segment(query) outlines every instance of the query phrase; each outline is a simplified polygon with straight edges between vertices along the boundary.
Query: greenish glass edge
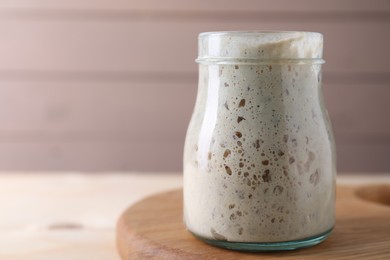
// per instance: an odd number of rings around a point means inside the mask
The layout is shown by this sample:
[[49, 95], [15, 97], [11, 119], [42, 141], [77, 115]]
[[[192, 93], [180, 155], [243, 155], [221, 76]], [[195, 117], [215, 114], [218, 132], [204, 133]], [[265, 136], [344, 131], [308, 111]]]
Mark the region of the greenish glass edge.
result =
[[305, 58], [287, 59], [289, 58], [265, 59], [260, 58], [258, 59], [245, 58], [225, 57], [198, 57], [195, 61], [196, 63], [210, 65], [214, 64], [227, 65], [231, 64], [238, 65], [265, 65], [278, 64], [282, 65], [284, 64], [299, 65], [321, 65], [325, 63], [325, 60], [321, 58]]
[[210, 245], [226, 249], [238, 251], [253, 252], [279, 251], [286, 251], [293, 250], [310, 247], [314, 246], [322, 242], [327, 239], [333, 230], [333, 226], [332, 228], [320, 234], [306, 238], [297, 240], [290, 241], [276, 242], [259, 243], [247, 242], [233, 242], [217, 240], [210, 239], [204, 238], [195, 234], [191, 232], [196, 238]]

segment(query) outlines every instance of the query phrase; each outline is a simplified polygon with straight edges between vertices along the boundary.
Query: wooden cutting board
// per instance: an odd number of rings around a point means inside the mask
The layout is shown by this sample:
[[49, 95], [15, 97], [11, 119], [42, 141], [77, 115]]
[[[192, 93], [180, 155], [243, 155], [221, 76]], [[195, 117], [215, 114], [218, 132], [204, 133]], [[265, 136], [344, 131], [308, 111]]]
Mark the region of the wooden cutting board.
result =
[[245, 253], [227, 250], [208, 245], [194, 238], [190, 233], [185, 230], [182, 219], [182, 190], [177, 190], [152, 196], [143, 200], [126, 210], [120, 218], [117, 225], [117, 247], [122, 259], [183, 259], [187, 260], [198, 259], [222, 259], [226, 260], [247, 259], [277, 259], [281, 258], [292, 259], [346, 259], [390, 259], [390, 185], [382, 185], [362, 186], [358, 187], [352, 186], [339, 186], [337, 190], [337, 215], [336, 226], [330, 237], [322, 243], [314, 247], [292, 251], [264, 253]]

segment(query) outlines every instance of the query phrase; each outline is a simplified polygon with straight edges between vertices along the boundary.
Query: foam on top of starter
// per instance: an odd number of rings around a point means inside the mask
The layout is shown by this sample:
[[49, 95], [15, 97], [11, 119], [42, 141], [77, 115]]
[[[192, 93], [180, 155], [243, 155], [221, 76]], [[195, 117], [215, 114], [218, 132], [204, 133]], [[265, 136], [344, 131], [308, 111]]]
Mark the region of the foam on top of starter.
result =
[[323, 48], [323, 35], [315, 32], [296, 32], [262, 31], [249, 31], [245, 32], [211, 32], [201, 33], [198, 38], [199, 42], [198, 59], [197, 61], [201, 62], [207, 59], [252, 59], [264, 60], [287, 59], [321, 59]]

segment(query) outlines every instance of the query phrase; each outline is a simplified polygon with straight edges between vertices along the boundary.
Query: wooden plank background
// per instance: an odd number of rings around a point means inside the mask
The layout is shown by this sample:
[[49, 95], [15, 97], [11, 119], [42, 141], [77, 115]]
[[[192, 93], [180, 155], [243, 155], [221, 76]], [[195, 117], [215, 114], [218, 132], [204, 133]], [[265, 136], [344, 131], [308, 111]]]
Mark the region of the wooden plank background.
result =
[[158, 171], [180, 171], [185, 132], [194, 104], [197, 85], [197, 66], [194, 62], [197, 50], [197, 34], [203, 31], [228, 30], [301, 30], [322, 32], [325, 37], [324, 93], [327, 105], [334, 127], [338, 153], [338, 169], [343, 172], [390, 171], [390, 1], [378, 0], [373, 1], [355, 0], [338, 1], [280, 0], [215, 1], [141, 0], [126, 1], [90, 0], [77, 1], [41, 0], [0, 1], [0, 170], [65, 170], [96, 171], [119, 170]]

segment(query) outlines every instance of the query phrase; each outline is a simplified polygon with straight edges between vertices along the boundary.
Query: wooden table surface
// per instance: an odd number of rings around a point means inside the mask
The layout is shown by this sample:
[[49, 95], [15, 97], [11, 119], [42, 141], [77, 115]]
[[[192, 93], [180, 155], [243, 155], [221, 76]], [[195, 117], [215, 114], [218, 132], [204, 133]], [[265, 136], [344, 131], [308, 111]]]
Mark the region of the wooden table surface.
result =
[[[182, 183], [181, 174], [169, 173], [59, 173], [55, 172], [37, 173], [0, 173], [0, 259], [70, 259], [74, 260], [81, 259], [119, 259], [115, 245], [115, 225], [120, 214], [130, 205], [148, 195], [158, 192], [181, 187]], [[377, 175], [366, 175], [343, 175], [338, 177], [338, 183], [349, 185], [390, 182], [389, 174]]]

